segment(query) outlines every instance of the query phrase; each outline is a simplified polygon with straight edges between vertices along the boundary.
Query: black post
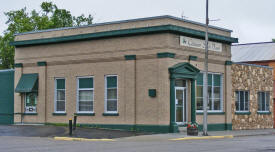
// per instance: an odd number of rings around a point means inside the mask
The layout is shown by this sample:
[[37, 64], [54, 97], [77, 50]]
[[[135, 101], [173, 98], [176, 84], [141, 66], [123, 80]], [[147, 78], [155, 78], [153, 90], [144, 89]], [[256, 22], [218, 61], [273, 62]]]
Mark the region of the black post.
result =
[[69, 122], [69, 135], [72, 136], [72, 119], [70, 119]]
[[74, 130], [76, 130], [76, 128], [77, 116], [75, 114], [74, 116], [73, 129]]

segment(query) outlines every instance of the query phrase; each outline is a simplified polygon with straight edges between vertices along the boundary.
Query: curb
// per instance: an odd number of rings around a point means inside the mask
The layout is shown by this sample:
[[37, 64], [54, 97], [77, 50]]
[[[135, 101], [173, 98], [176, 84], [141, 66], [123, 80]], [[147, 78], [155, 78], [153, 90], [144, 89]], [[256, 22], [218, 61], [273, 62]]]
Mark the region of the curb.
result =
[[226, 135], [222, 136], [210, 136], [196, 137], [188, 137], [180, 138], [168, 139], [172, 141], [189, 140], [195, 140], [210, 139], [221, 139], [230, 138], [234, 138], [234, 136], [232, 135]]
[[54, 140], [71, 141], [115, 141], [117, 140], [109, 139], [94, 139], [80, 138], [65, 137], [54, 137]]

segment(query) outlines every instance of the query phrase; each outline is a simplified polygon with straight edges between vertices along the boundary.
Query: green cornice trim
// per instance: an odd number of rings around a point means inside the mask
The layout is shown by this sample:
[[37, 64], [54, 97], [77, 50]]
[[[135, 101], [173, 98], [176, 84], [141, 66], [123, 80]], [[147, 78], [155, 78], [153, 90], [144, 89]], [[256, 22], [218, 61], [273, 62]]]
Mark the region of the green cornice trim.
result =
[[[230, 123], [221, 123], [219, 124], [208, 124], [207, 127], [208, 131], [221, 131], [228, 130], [232, 130], [232, 124]], [[199, 131], [202, 131], [203, 129], [203, 124], [200, 124], [198, 128], [199, 128]]]
[[[133, 131], [140, 132], [145, 132], [162, 133], [168, 133], [169, 131], [169, 125], [147, 125], [135, 124], [137, 125], [131, 124], [77, 124], [78, 127], [83, 127], [100, 128], [106, 129], [119, 130]], [[68, 126], [68, 124], [66, 123], [45, 123], [46, 125], [63, 126]]]
[[46, 66], [47, 64], [47, 62], [45, 61], [39, 61], [38, 63], [37, 61], [37, 66]]
[[[11, 42], [10, 45], [18, 47], [20, 46], [37, 45], [46, 44], [57, 43], [61, 43], [74, 41], [78, 41], [96, 39], [114, 37], [137, 35], [159, 33], [171, 33], [188, 36], [203, 39], [205, 38], [205, 32], [203, 31], [196, 30], [179, 26], [172, 25], [168, 24], [170, 25], [165, 25], [146, 27], [136, 28], [117, 30], [93, 33], [83, 34], [69, 36], [65, 36], [50, 38], [35, 39], [31, 40], [15, 41]], [[210, 33], [208, 35], [210, 41], [215, 41], [229, 44], [238, 42], [238, 39], [236, 38], [229, 37]]]
[[[224, 112], [208, 112], [207, 115], [224, 115], [226, 113]], [[197, 115], [203, 115], [203, 112], [196, 112]]]
[[57, 116], [66, 116], [68, 114], [64, 113], [52, 113], [52, 115]]
[[38, 113], [23, 113], [23, 115], [38, 115]]
[[106, 116], [119, 116], [119, 113], [104, 113], [101, 115]]
[[136, 55], [125, 55], [124, 58], [125, 56], [125, 60], [136, 60]]
[[258, 111], [257, 114], [266, 115], [270, 115], [272, 113], [269, 111], [265, 112], [261, 111]]
[[225, 61], [225, 65], [232, 65], [232, 61]]
[[191, 56], [190, 54], [189, 59], [189, 60], [196, 61], [197, 61], [198, 57], [196, 56]]
[[73, 115], [80, 116], [95, 116], [95, 113], [76, 113]]
[[157, 53], [157, 58], [174, 58], [175, 57], [175, 53], [163, 52], [159, 53]]
[[252, 113], [250, 112], [235, 112], [236, 115], [250, 115]]
[[15, 63], [14, 66], [16, 68], [22, 68], [23, 66], [23, 64], [21, 63]]

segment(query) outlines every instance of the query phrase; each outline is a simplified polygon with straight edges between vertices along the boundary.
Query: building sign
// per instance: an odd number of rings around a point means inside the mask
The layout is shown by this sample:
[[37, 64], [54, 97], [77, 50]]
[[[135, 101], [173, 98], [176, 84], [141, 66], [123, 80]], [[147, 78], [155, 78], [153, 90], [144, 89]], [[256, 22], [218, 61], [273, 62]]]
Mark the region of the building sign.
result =
[[[202, 49], [205, 49], [205, 42], [204, 40], [192, 38], [184, 36], [180, 36], [180, 45], [190, 47]], [[209, 41], [208, 42], [208, 50], [220, 52], [222, 52], [222, 44], [220, 43]]]

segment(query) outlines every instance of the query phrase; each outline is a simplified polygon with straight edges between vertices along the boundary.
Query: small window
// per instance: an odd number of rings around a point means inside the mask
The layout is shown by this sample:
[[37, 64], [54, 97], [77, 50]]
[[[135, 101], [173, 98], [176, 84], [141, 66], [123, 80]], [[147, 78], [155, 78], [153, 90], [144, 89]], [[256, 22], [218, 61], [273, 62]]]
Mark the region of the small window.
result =
[[263, 112], [269, 112], [270, 95], [270, 92], [258, 92], [258, 111]]
[[78, 80], [77, 98], [77, 112], [80, 113], [93, 113], [93, 110], [94, 94], [93, 77], [79, 77]]
[[65, 113], [65, 105], [66, 101], [65, 98], [66, 94], [65, 85], [65, 78], [56, 78], [55, 81], [55, 112], [58, 113]]
[[25, 93], [25, 113], [36, 113], [37, 111], [36, 112], [37, 98], [37, 93], [33, 92], [29, 92], [31, 93]]
[[105, 112], [110, 113], [117, 113], [117, 101], [118, 103], [117, 94], [117, 76], [115, 75], [109, 75], [105, 76]]
[[248, 112], [249, 110], [249, 91], [236, 91], [235, 94], [236, 97], [235, 102], [236, 112]]

